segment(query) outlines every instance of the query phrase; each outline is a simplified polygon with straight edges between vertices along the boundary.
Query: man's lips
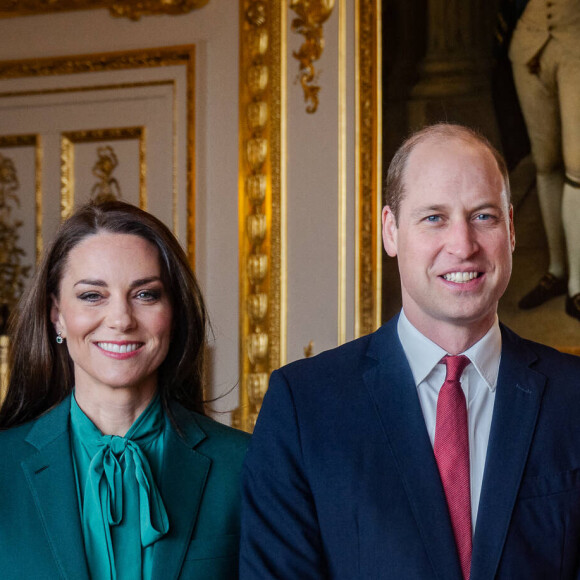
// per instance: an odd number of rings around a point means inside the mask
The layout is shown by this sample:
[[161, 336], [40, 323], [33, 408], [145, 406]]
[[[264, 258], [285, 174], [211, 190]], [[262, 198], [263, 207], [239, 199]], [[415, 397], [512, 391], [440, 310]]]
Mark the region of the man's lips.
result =
[[469, 282], [475, 279], [480, 277], [483, 273], [478, 271], [459, 271], [449, 272], [441, 276], [447, 281], [459, 284], [464, 284]]

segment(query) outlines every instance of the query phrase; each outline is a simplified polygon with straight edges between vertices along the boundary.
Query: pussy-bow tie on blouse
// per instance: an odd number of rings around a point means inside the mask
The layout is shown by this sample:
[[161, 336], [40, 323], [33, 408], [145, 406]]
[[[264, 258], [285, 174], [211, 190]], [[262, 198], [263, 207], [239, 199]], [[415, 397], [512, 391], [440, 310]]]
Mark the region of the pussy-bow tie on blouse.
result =
[[[112, 547], [121, 548], [125, 540], [113, 541], [114, 527], [120, 525], [125, 517], [131, 519], [131, 508], [139, 514], [133, 513], [134, 519], [139, 521], [140, 547], [144, 549], [165, 535], [169, 529], [168, 518], [160, 493], [153, 477], [149, 463], [141, 448], [163, 435], [164, 417], [159, 399], [157, 396], [135, 422], [124, 437], [119, 436], [103, 435], [77, 405], [72, 406], [71, 413], [76, 412], [72, 418], [82, 443], [91, 458], [84, 488], [82, 524], [89, 568], [93, 577], [105, 580], [117, 578], [115, 559], [124, 560], [123, 549], [114, 554]], [[141, 569], [136, 576], [141, 577]]]

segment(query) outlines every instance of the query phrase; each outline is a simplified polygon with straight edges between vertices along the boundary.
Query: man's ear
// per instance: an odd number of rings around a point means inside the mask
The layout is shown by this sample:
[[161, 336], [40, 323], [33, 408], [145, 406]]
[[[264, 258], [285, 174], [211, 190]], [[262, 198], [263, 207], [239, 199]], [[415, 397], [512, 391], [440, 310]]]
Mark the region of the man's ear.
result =
[[383, 242], [385, 250], [390, 257], [397, 257], [397, 248], [398, 230], [395, 217], [390, 207], [391, 206], [385, 206], [382, 211], [382, 232]]

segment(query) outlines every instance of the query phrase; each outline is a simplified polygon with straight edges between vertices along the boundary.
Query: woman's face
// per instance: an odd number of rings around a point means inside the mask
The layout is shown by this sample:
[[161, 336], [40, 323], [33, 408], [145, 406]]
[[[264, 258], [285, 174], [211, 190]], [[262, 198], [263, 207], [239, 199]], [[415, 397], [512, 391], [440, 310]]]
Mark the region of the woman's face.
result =
[[171, 337], [172, 308], [168, 294], [162, 282], [158, 251], [156, 247], [139, 236], [104, 232], [87, 237], [70, 251], [60, 284], [58, 298], [53, 296], [51, 319], [56, 329], [66, 341], [60, 348], [67, 347], [74, 364], [75, 386], [78, 392], [88, 389], [130, 389], [143, 395], [153, 395], [157, 387], [157, 371], [167, 354]]

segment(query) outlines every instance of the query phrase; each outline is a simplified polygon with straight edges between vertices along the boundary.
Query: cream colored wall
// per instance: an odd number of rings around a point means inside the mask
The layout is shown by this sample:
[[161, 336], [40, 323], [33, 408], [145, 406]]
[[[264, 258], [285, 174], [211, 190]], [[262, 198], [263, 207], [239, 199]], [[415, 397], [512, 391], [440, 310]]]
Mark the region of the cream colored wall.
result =
[[[211, 0], [204, 8], [180, 17], [160, 16], [144, 17], [138, 22], [111, 18], [106, 9], [0, 20], [0, 60], [19, 59], [117, 51], [193, 43], [197, 46], [196, 83], [196, 185], [197, 193], [196, 270], [208, 303], [215, 336], [212, 346], [212, 390], [214, 397], [236, 386], [239, 371], [238, 320], [238, 215], [237, 192], [238, 168], [238, 2], [234, 0]], [[287, 362], [303, 357], [303, 348], [313, 339], [315, 354], [354, 336], [355, 202], [355, 137], [354, 0], [337, 0], [335, 8], [324, 28], [325, 47], [321, 60], [315, 63], [321, 88], [319, 110], [313, 115], [306, 114], [301, 85], [295, 81], [299, 65], [291, 54], [304, 40], [289, 29], [294, 13], [288, 10], [287, 79], [287, 319]], [[215, 405], [221, 410], [237, 407], [237, 392], [233, 391]], [[184, 240], [185, 222], [185, 202], [179, 201], [180, 237]], [[343, 133], [345, 156], [340, 158], [340, 123], [345, 123]], [[344, 206], [344, 221], [339, 223], [341, 202]], [[341, 66], [346, 83], [340, 91]]]
[[[320, 101], [316, 114], [306, 114], [302, 88], [296, 81], [298, 63], [291, 53], [299, 48], [303, 38], [289, 30], [288, 40], [288, 357], [288, 361], [303, 357], [303, 348], [313, 339], [316, 354], [354, 336], [354, 229], [355, 225], [354, 162], [355, 125], [354, 106], [354, 2], [337, 1], [332, 14], [324, 26], [325, 47], [321, 59], [314, 64], [319, 73]], [[341, 242], [345, 249], [342, 270], [346, 276], [343, 296], [339, 291], [341, 264], [339, 253]], [[341, 160], [339, 144], [341, 122], [345, 123], [343, 136], [346, 146], [346, 156]], [[349, 48], [342, 59], [340, 55], [340, 28], [342, 24], [345, 36], [342, 48]], [[342, 66], [346, 77], [346, 84], [341, 95], [339, 81]], [[343, 200], [346, 221], [339, 223], [341, 196]], [[341, 120], [339, 107], [342, 103], [346, 110]], [[341, 172], [345, 182], [341, 189]]]

